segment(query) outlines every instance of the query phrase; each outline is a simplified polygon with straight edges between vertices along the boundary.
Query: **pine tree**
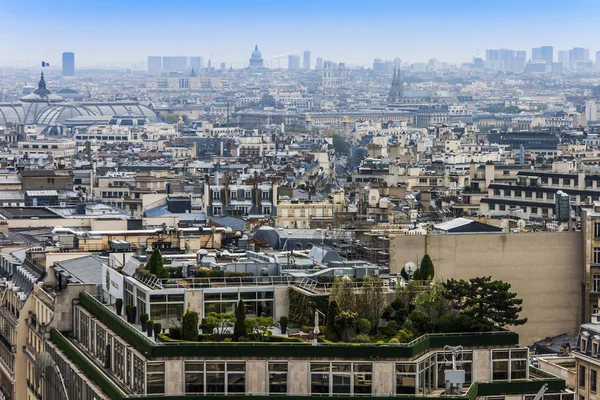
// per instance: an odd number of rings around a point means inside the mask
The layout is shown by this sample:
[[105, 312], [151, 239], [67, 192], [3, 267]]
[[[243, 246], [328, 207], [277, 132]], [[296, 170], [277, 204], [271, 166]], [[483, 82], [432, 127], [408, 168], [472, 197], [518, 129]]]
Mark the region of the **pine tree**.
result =
[[432, 261], [429, 255], [425, 254], [422, 259], [421, 262], [419, 269], [419, 273], [421, 280], [433, 280], [435, 273], [434, 266]]
[[326, 319], [325, 333], [329, 336], [335, 336], [336, 332], [335, 325], [335, 320], [336, 316], [340, 314], [341, 310], [336, 300], [332, 299], [330, 302], [327, 310]]
[[465, 320], [466, 325], [480, 331], [488, 330], [498, 327], [502, 328], [508, 325], [516, 326], [526, 324], [527, 318], [519, 319], [519, 314], [522, 310], [522, 299], [516, 298], [516, 293], [510, 291], [511, 285], [499, 280], [492, 281], [490, 276], [473, 278], [468, 281], [451, 279], [444, 283], [445, 295], [449, 300], [453, 301], [453, 307], [460, 312], [461, 317]]
[[163, 260], [162, 255], [159, 249], [158, 248], [153, 250], [153, 252], [146, 265], [146, 269], [151, 273], [157, 276], [159, 275], [160, 271], [164, 269], [163, 264]]
[[243, 300], [240, 300], [236, 309], [235, 315], [236, 321], [234, 326], [233, 339], [236, 341], [238, 341], [240, 337], [246, 336], [246, 322], [245, 324], [246, 317], [246, 313], [245, 306]]

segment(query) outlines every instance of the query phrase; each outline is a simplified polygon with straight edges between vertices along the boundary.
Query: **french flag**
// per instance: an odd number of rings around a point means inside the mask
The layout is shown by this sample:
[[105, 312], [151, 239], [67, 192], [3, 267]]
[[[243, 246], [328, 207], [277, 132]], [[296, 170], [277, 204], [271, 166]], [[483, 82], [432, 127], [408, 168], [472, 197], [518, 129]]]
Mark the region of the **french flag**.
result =
[[42, 61], [42, 67], [48, 67], [51, 65], [47, 62]]

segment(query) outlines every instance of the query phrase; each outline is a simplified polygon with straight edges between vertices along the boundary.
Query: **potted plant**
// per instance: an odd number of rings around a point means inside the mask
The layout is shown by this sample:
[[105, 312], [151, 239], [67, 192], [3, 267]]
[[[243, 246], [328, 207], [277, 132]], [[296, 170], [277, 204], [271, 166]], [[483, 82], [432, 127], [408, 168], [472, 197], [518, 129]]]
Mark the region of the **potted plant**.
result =
[[131, 309], [132, 305], [126, 305], [125, 310], [125, 314], [128, 322], [131, 323]]
[[146, 323], [146, 327], [147, 335], [148, 337], [152, 337], [153, 327], [154, 323], [152, 320], [148, 320]]
[[137, 311], [137, 307], [135, 306], [131, 306], [130, 309], [130, 316], [131, 320], [130, 323], [134, 324], [136, 321]]
[[123, 301], [121, 298], [117, 298], [115, 302], [115, 307], [117, 315], [120, 316], [122, 312]]
[[146, 324], [149, 319], [149, 318], [148, 314], [144, 313], [142, 313], [139, 318], [141, 326], [142, 331], [146, 330]]
[[286, 316], [282, 316], [279, 321], [280, 326], [281, 334], [284, 335], [287, 333], [288, 319], [288, 317]]
[[162, 328], [162, 327], [161, 323], [157, 323], [159, 322], [155, 323], [154, 324], [153, 328], [154, 332], [154, 334], [155, 340], [160, 333]]

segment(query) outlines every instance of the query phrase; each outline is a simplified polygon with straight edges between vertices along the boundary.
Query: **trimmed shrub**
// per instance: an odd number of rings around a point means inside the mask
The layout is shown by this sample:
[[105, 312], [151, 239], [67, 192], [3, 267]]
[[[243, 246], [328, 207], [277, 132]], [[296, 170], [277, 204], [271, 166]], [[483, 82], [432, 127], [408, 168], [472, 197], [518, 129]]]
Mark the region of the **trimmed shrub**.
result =
[[288, 317], [286, 316], [282, 316], [279, 321], [281, 333], [284, 335], [287, 333], [288, 319]]
[[162, 328], [162, 327], [161, 323], [154, 323], [153, 330], [156, 338], [160, 333]]
[[400, 344], [399, 340], [397, 338], [393, 338], [389, 340], [388, 343], [389, 344]]
[[192, 341], [196, 341], [198, 337], [199, 318], [197, 313], [190, 310], [187, 310], [183, 317], [181, 332], [179, 333], [180, 337], [184, 340]]
[[[176, 340], [180, 340], [181, 338], [182, 329], [180, 327], [176, 326], [173, 326], [169, 328], [169, 337], [172, 339]], [[197, 333], [195, 339], [190, 339], [191, 340], [197, 340], [198, 336]], [[184, 339], [184, 340], [188, 340], [188, 339]]]
[[371, 342], [371, 338], [369, 335], [365, 334], [358, 334], [358, 335], [351, 339], [351, 343], [369, 343]]
[[122, 312], [123, 301], [121, 298], [117, 298], [115, 302], [115, 307], [117, 315], [119, 315], [120, 316]]
[[365, 335], [369, 333], [371, 329], [371, 323], [368, 319], [364, 318], [362, 318], [358, 320], [357, 324], [358, 332], [361, 334], [365, 334]]
[[146, 324], [149, 319], [149, 318], [148, 314], [144, 313], [142, 313], [139, 318], [142, 330], [145, 330], [146, 328]]
[[129, 323], [132, 323], [131, 318], [131, 309], [132, 305], [126, 305], [125, 310], [125, 314], [126, 318]]
[[236, 321], [234, 325], [233, 338], [235, 341], [239, 341], [239, 338], [247, 334], [245, 322], [246, 320], [246, 315], [245, 306], [243, 300], [239, 300], [235, 314]]
[[148, 337], [152, 337], [153, 327], [154, 323], [152, 320], [148, 320], [146, 323], [146, 327], [147, 335]]

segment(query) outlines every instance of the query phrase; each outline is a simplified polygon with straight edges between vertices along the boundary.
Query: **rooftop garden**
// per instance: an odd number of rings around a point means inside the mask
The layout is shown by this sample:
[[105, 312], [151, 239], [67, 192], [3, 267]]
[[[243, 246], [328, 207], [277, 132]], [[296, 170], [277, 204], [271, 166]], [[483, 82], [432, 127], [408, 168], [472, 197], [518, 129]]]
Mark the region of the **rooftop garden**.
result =
[[[117, 313], [83, 292], [80, 296], [82, 305], [136, 348], [152, 357], [165, 357], [188, 354], [202, 347], [201, 354], [208, 355], [208, 348], [213, 348], [210, 354], [225, 356], [228, 352], [223, 346], [239, 346], [230, 353], [240, 355], [240, 348], [243, 344], [245, 356], [255, 355], [257, 346], [262, 347], [261, 354], [281, 355], [280, 350], [266, 350], [274, 345], [285, 346], [288, 356], [306, 356], [314, 350], [314, 357], [357, 357], [356, 353], [349, 354], [342, 349], [349, 347], [365, 348], [365, 356], [394, 357], [411, 357], [421, 354], [431, 347], [441, 347], [447, 345], [480, 346], [510, 345], [519, 343], [517, 335], [504, 329], [507, 326], [523, 324], [527, 320], [518, 318], [522, 301], [511, 292], [509, 284], [486, 277], [474, 278], [468, 281], [449, 280], [444, 282], [434, 280], [435, 270], [430, 258], [426, 255], [417, 269], [409, 274], [403, 271], [405, 277], [392, 293], [388, 291], [379, 277], [364, 277], [359, 291], [351, 279], [338, 277], [332, 285], [329, 296], [308, 296], [291, 288], [289, 317], [281, 317], [276, 325], [271, 317], [247, 317], [243, 300], [238, 303], [235, 312], [231, 314], [212, 313], [201, 320], [195, 310], [187, 310], [182, 316], [178, 325], [166, 327], [148, 320], [147, 314], [140, 315], [141, 330], [134, 324], [135, 314], [126, 321], [118, 316], [122, 302], [116, 304]], [[322, 345], [332, 350], [324, 353]], [[127, 313], [132, 314], [131, 306]]]

